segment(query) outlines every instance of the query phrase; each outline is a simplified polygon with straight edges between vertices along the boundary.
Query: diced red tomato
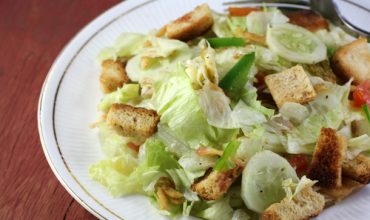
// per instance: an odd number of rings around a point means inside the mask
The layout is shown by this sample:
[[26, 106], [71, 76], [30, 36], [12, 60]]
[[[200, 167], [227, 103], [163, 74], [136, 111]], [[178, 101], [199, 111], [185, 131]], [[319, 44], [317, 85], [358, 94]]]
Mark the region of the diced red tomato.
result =
[[299, 176], [300, 176], [304, 175], [307, 171], [309, 166], [309, 162], [307, 156], [303, 155], [293, 155], [288, 158], [288, 161], [291, 165], [296, 171], [298, 175]]
[[367, 80], [358, 85], [353, 93], [353, 95], [354, 103], [356, 107], [360, 107], [365, 104], [368, 104], [370, 107], [370, 80]]
[[140, 147], [141, 146], [134, 143], [130, 142], [126, 144], [128, 145], [127, 146], [131, 149], [136, 152], [139, 152]]
[[261, 11], [261, 9], [260, 8], [246, 7], [238, 8], [240, 7], [229, 7], [228, 9], [230, 17], [231, 16], [245, 16], [254, 11]]

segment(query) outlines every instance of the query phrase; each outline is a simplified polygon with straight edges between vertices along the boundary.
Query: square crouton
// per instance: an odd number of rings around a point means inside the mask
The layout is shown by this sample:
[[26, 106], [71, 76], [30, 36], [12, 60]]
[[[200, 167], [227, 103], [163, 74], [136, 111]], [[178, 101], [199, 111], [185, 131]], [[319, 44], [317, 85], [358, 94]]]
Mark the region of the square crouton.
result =
[[316, 96], [316, 93], [309, 79], [302, 66], [297, 65], [280, 73], [268, 75], [265, 77], [265, 81], [270, 91], [275, 102], [280, 109], [285, 102], [292, 102], [299, 103], [303, 104], [313, 100]]
[[160, 119], [156, 112], [156, 111], [143, 108], [135, 107], [129, 105], [121, 104], [113, 104], [109, 110], [107, 117], [107, 123], [115, 127], [119, 132], [125, 136], [129, 136], [148, 137], [155, 133], [157, 130], [157, 124], [159, 123]]
[[370, 50], [368, 46], [367, 40], [364, 38], [359, 38], [359, 39], [348, 44], [338, 49], [335, 53], [332, 59], [333, 63], [334, 70], [339, 74], [343, 76], [347, 79], [353, 78], [355, 84], [358, 84], [365, 80], [370, 80]]
[[340, 187], [342, 184], [342, 164], [344, 160], [345, 156], [345, 152], [347, 148], [347, 143], [346, 139], [342, 137], [337, 134], [335, 129], [327, 128], [322, 128], [319, 138], [316, 145], [311, 164], [309, 168], [308, 175], [309, 179], [318, 180], [317, 185], [326, 188], [331, 188]]
[[261, 220], [299, 220], [308, 219], [312, 217], [317, 216], [323, 209], [325, 205], [325, 198], [320, 194], [314, 191], [313, 191], [312, 187], [306, 187], [295, 196], [291, 199], [285, 197], [281, 202], [272, 204], [263, 212], [261, 216]]
[[344, 161], [342, 166], [343, 172], [344, 175], [350, 178], [363, 184], [368, 184], [370, 181], [370, 158], [364, 155], [360, 154], [352, 160], [347, 159], [345, 160]]
[[216, 200], [222, 197], [226, 193], [233, 182], [239, 177], [242, 172], [244, 167], [240, 166], [236, 166], [235, 168], [225, 171], [224, 172], [212, 170], [198, 181], [192, 185], [192, 190], [198, 194], [202, 198], [205, 200]]
[[130, 80], [127, 75], [125, 69], [125, 64], [122, 62], [117, 60], [117, 61], [112, 60], [108, 59], [110, 60], [104, 60], [102, 63], [102, 68], [100, 76], [100, 86], [103, 92], [106, 93], [110, 93], [116, 91], [118, 87], [119, 88], [123, 86], [125, 84], [130, 82]]
[[212, 27], [213, 23], [213, 19], [212, 12], [208, 5], [209, 4], [203, 4], [198, 6], [192, 11], [175, 20], [168, 24], [157, 33], [157, 37], [163, 35], [171, 39], [176, 39], [184, 41], [190, 40], [202, 35], [208, 31]]

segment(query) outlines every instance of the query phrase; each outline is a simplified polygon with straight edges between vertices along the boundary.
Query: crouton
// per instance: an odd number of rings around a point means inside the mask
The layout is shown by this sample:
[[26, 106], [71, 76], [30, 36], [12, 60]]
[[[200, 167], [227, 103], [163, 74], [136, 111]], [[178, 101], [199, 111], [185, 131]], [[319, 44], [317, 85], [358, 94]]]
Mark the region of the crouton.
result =
[[231, 185], [239, 176], [243, 170], [243, 166], [237, 166], [234, 168], [224, 172], [212, 170], [198, 181], [192, 185], [192, 190], [198, 194], [202, 198], [205, 200], [216, 200], [222, 197], [227, 191]]
[[328, 23], [325, 18], [310, 10], [302, 10], [298, 11], [290, 11], [284, 14], [289, 18], [289, 22], [296, 25], [303, 27], [311, 31], [311, 32], [315, 32], [322, 29], [327, 29], [328, 27]]
[[125, 66], [123, 62], [119, 61], [109, 60], [104, 60], [102, 63], [102, 70], [100, 76], [100, 86], [103, 92], [106, 93], [110, 93], [121, 87], [126, 83], [127, 83], [131, 82], [127, 75], [125, 70]]
[[323, 209], [325, 205], [325, 200], [323, 196], [317, 192], [313, 191], [312, 187], [306, 187], [295, 196], [291, 199], [285, 197], [281, 202], [272, 204], [263, 212], [261, 216], [261, 220], [301, 220], [308, 219], [311, 217], [317, 216]]
[[337, 134], [335, 129], [327, 128], [322, 128], [319, 138], [316, 145], [311, 164], [309, 168], [308, 175], [309, 179], [318, 180], [317, 185], [322, 187], [331, 188], [336, 187], [340, 187], [342, 183], [342, 164], [345, 157], [345, 152], [347, 147], [347, 143], [346, 139], [341, 136]]
[[143, 108], [135, 107], [123, 104], [113, 104], [109, 110], [107, 117], [107, 123], [115, 127], [122, 135], [127, 136], [149, 137], [157, 131], [157, 124], [159, 123], [160, 119], [156, 112], [154, 110], [150, 110]]
[[358, 84], [366, 80], [370, 80], [370, 50], [368, 46], [366, 38], [360, 38], [338, 49], [335, 53], [332, 59], [333, 63], [333, 67], [336, 73], [344, 77], [348, 80], [348, 79], [353, 78], [354, 80], [354, 84]]
[[279, 108], [282, 107], [285, 102], [294, 102], [303, 104], [313, 100], [316, 96], [316, 93], [309, 79], [302, 66], [297, 65], [280, 73], [268, 75], [264, 78], [267, 86], [270, 91], [275, 102]]
[[157, 33], [157, 35], [163, 35], [171, 39], [176, 39], [184, 41], [190, 40], [199, 36], [207, 32], [213, 25], [213, 21], [212, 12], [207, 4], [203, 4], [198, 6], [192, 11], [175, 20], [168, 24]]
[[326, 205], [327, 206], [329, 206], [341, 201], [347, 197], [351, 194], [364, 186], [364, 185], [356, 181], [344, 177], [342, 180], [342, 186], [337, 188], [322, 188], [318, 191], [322, 194], [327, 198]]
[[364, 155], [360, 154], [352, 160], [346, 159], [344, 161], [342, 167], [343, 171], [343, 175], [348, 177], [363, 184], [368, 184], [370, 181], [370, 158]]

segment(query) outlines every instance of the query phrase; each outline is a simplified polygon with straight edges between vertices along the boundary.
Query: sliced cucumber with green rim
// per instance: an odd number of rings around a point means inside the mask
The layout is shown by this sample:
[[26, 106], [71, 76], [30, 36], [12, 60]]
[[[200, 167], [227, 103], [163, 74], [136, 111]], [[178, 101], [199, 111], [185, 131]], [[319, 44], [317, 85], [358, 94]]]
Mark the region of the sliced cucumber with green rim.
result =
[[241, 195], [245, 204], [249, 209], [259, 213], [261, 213], [272, 204], [281, 201], [286, 196], [282, 186], [283, 180], [291, 178], [296, 182], [298, 182], [298, 178], [294, 169], [286, 159], [277, 154], [267, 150], [256, 153], [253, 157], [252, 157], [243, 171], [242, 178], [242, 188]]
[[327, 50], [325, 45], [319, 38], [309, 31], [301, 27], [291, 24], [286, 23], [284, 24], [279, 24], [272, 27], [268, 27], [266, 40], [269, 48], [278, 55], [290, 61], [300, 63], [305, 63], [310, 64], [319, 62], [325, 60], [327, 56]]

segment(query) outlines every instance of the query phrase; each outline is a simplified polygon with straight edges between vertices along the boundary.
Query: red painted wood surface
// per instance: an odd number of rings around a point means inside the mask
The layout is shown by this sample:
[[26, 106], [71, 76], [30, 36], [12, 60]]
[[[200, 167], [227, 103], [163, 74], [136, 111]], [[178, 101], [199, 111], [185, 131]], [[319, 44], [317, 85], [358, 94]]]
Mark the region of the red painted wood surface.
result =
[[71, 197], [54, 176], [43, 154], [37, 130], [37, 105], [40, 91], [46, 75], [52, 63], [65, 44], [84, 26], [95, 17], [120, 1], [116, 0], [0, 0], [0, 219], [49, 219], [96, 219], [90, 214]]

